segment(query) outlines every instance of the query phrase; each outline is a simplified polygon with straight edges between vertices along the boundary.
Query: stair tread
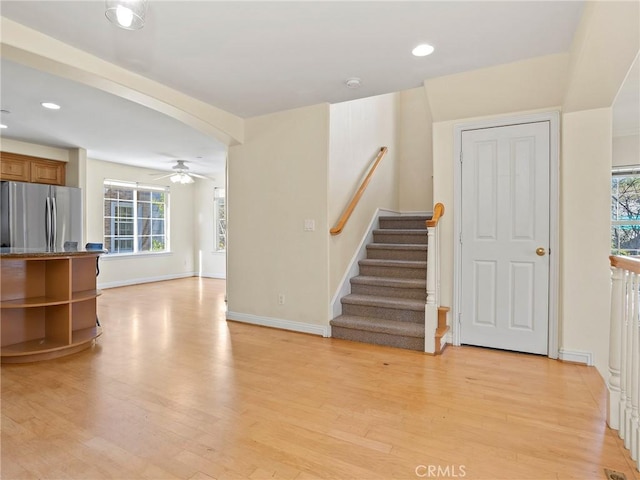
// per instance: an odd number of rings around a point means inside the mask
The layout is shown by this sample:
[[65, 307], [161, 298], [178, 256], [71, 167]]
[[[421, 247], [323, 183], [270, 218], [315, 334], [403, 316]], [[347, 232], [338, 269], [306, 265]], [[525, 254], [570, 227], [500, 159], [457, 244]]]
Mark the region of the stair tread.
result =
[[387, 243], [374, 243], [376, 242], [367, 244], [367, 248], [374, 249], [402, 250], [427, 251], [427, 244], [409, 244]]
[[418, 268], [426, 268], [427, 263], [426, 261], [406, 260], [379, 259], [367, 259], [369, 258], [358, 261], [360, 265], [381, 266], [393, 266], [397, 267]]
[[392, 277], [362, 276], [358, 276], [351, 279], [351, 283], [380, 286], [384, 286], [404, 288], [426, 288], [426, 280], [420, 279], [415, 279]]
[[350, 315], [340, 315], [329, 322], [333, 326], [388, 334], [393, 335], [399, 335], [424, 338], [424, 324], [413, 323], [360, 316]]
[[448, 325], [444, 325], [446, 326], [438, 328], [436, 330], [435, 336], [436, 338], [440, 338], [442, 337], [449, 331], [450, 327]]
[[412, 220], [422, 220], [426, 221], [432, 218], [431, 214], [427, 215], [404, 215], [382, 216], [379, 217], [380, 220], [389, 220], [393, 221], [395, 220], [399, 221]]
[[420, 228], [421, 229], [409, 229], [405, 228], [401, 229], [377, 229], [373, 230], [374, 235], [375, 234], [400, 235], [415, 234], [427, 235], [427, 231], [426, 226], [424, 229]]
[[358, 305], [373, 306], [387, 308], [398, 309], [420, 311], [425, 309], [425, 301], [395, 297], [385, 297], [360, 294], [349, 294], [341, 298], [341, 303], [346, 303], [352, 305]]

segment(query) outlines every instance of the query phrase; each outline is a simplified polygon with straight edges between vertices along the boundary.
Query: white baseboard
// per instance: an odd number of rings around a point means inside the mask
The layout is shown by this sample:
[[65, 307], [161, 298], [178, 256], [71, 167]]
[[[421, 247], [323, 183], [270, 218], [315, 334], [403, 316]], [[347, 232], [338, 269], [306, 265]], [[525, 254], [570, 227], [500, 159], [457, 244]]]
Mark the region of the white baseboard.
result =
[[213, 273], [207, 272], [203, 272], [199, 274], [199, 276], [205, 278], [222, 279], [226, 280], [226, 273], [220, 272], [211, 272]]
[[329, 326], [316, 325], [271, 317], [266, 317], [249, 314], [228, 311], [226, 315], [227, 319], [244, 323], [263, 326], [292, 331], [317, 335], [324, 337], [330, 337]]
[[111, 282], [104, 283], [98, 282], [97, 288], [102, 289], [106, 289], [118, 287], [147, 283], [177, 279], [182, 278], [186, 278], [196, 276], [196, 272], [185, 272], [187, 273], [174, 274], [152, 277], [137, 278]]
[[578, 351], [574, 351], [563, 349], [559, 349], [558, 355], [558, 359], [563, 361], [575, 363], [584, 364], [588, 366], [593, 366], [593, 356], [591, 352]]

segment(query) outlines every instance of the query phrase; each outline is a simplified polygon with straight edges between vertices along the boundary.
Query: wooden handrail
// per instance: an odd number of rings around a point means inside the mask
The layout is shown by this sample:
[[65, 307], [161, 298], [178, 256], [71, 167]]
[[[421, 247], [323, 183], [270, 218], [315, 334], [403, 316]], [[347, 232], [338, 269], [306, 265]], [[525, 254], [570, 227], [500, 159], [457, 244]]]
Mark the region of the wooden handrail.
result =
[[426, 221], [426, 226], [429, 227], [436, 227], [440, 219], [444, 214], [445, 209], [443, 204], [441, 203], [437, 203], [434, 207], [434, 211], [433, 215], [431, 219]]
[[620, 268], [630, 271], [634, 273], [640, 274], [640, 259], [636, 257], [622, 256], [613, 256], [613, 255], [609, 257], [611, 266], [613, 267]]
[[340, 218], [335, 227], [330, 230], [330, 235], [336, 235], [341, 233], [348, 220], [363, 194], [377, 167], [384, 156], [387, 152], [387, 147], [381, 147], [377, 157], [370, 170], [357, 191]]

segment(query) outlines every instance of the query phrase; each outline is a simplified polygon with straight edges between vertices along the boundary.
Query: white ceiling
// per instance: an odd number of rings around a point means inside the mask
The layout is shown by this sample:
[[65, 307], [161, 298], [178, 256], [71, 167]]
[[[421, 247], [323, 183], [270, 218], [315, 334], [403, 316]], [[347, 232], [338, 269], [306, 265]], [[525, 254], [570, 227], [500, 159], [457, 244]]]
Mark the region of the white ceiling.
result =
[[[333, 103], [421, 86], [425, 79], [538, 56], [568, 51], [584, 5], [582, 1], [509, 2], [473, 1], [278, 2], [149, 1], [147, 24], [139, 31], [121, 30], [105, 19], [103, 1], [1, 1], [1, 15], [237, 115], [247, 117], [323, 102]], [[185, 158], [196, 172], [209, 173], [212, 165], [224, 158], [222, 146], [162, 115], [66, 80], [58, 79], [3, 61], [1, 75], [2, 107], [13, 111], [1, 121], [8, 124], [21, 115], [21, 131], [10, 126], [2, 135], [40, 143], [87, 147], [90, 157], [131, 162], [144, 162], [161, 168], [173, 158]], [[22, 102], [38, 102], [55, 93], [75, 103], [63, 107], [76, 110], [76, 115], [52, 117], [47, 114]], [[434, 55], [422, 58], [412, 57], [411, 48], [425, 41], [436, 47]], [[345, 88], [344, 81], [350, 77], [362, 78], [362, 88], [355, 90]]]

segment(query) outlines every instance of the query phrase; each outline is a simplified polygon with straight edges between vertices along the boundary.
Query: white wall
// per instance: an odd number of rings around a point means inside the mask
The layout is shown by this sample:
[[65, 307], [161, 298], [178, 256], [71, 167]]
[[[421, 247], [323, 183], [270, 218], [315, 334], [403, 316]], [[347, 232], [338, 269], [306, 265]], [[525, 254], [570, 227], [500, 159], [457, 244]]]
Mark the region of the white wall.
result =
[[215, 246], [214, 188], [225, 188], [225, 173], [221, 172], [215, 176], [213, 180], [197, 179], [194, 185], [194, 205], [195, 209], [194, 226], [194, 236], [195, 244], [194, 249], [196, 274], [203, 277], [220, 278], [226, 278], [226, 252], [216, 251]]
[[562, 158], [560, 192], [561, 233], [560, 237], [561, 285], [562, 297], [560, 306], [561, 346], [565, 350], [591, 352], [596, 366], [603, 377], [607, 379], [610, 294], [610, 272], [608, 256], [611, 248], [610, 226], [611, 127], [611, 108], [605, 108], [563, 114], [562, 123]]
[[618, 136], [613, 138], [613, 147], [612, 166], [636, 166], [640, 165], [640, 135], [627, 135], [623, 136]]
[[399, 209], [404, 212], [424, 212], [433, 210], [433, 167], [432, 144], [432, 122], [431, 113], [424, 88], [409, 89], [399, 93], [399, 130], [398, 134], [399, 144], [398, 180], [399, 198]]
[[[295, 329], [304, 324], [319, 326], [312, 332], [324, 334], [328, 323], [328, 273], [329, 257], [328, 253], [327, 186], [329, 147], [329, 105], [323, 104], [245, 120], [245, 144], [231, 147], [229, 151], [227, 200], [228, 204], [228, 247], [227, 280], [228, 318]], [[315, 231], [303, 231], [304, 219], [315, 220]], [[278, 294], [284, 295], [285, 303], [279, 305]]]
[[388, 146], [388, 152], [382, 160], [358, 204], [341, 234], [329, 238], [330, 278], [329, 288], [332, 295], [337, 290], [355, 252], [362, 239], [373, 216], [378, 208], [397, 210], [399, 205], [398, 186], [398, 131], [399, 94], [389, 94], [331, 105], [330, 110], [330, 144], [328, 212], [330, 229], [335, 225], [368, 172], [381, 147]]
[[[98, 280], [100, 288], [189, 276], [194, 275], [194, 186], [171, 184], [169, 212], [171, 253], [139, 255], [135, 256], [101, 256], [101, 272]], [[156, 180], [151, 174], [159, 172], [151, 170], [91, 159], [87, 160], [86, 200], [85, 209], [87, 221], [87, 230], [86, 241], [103, 243], [103, 181], [107, 179], [136, 182], [153, 185], [169, 185], [168, 179]]]

